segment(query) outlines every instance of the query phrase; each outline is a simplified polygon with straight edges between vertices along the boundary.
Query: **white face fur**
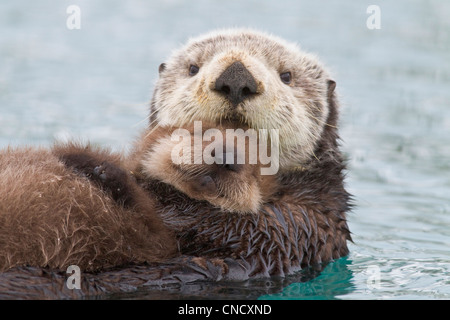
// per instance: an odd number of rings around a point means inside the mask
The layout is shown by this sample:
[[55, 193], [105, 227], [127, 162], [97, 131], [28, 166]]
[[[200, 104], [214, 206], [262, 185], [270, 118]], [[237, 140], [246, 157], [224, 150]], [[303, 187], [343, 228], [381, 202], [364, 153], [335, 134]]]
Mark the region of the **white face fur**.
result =
[[[327, 100], [329, 75], [314, 56], [300, 51], [298, 47], [281, 39], [254, 31], [236, 29], [216, 32], [189, 41], [187, 45], [175, 52], [167, 62], [160, 67], [160, 77], [156, 84], [152, 105], [151, 121], [162, 125], [183, 126], [198, 120], [219, 123], [231, 120], [238, 129], [240, 123], [254, 129], [278, 129], [280, 141], [280, 168], [285, 169], [299, 166], [314, 158], [314, 150], [326, 124], [329, 108]], [[235, 106], [215, 89], [216, 81], [225, 70], [236, 61], [240, 61], [251, 74], [256, 82], [256, 93]]]

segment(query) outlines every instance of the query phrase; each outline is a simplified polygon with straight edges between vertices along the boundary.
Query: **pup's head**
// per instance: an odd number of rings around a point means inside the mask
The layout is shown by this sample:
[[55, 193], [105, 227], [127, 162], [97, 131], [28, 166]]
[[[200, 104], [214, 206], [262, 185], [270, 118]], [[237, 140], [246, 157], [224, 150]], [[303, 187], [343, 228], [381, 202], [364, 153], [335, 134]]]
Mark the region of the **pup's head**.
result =
[[234, 147], [227, 146], [227, 136], [223, 127], [206, 128], [198, 133], [192, 126], [185, 128], [160, 127], [151, 131], [146, 137], [147, 147], [140, 165], [142, 173], [147, 177], [162, 181], [173, 186], [193, 199], [205, 200], [225, 211], [241, 213], [256, 213], [263, 203], [267, 202], [276, 189], [276, 175], [261, 175], [261, 166], [258, 160], [254, 161], [251, 160], [249, 144], [250, 139], [243, 139], [245, 145], [233, 143]]

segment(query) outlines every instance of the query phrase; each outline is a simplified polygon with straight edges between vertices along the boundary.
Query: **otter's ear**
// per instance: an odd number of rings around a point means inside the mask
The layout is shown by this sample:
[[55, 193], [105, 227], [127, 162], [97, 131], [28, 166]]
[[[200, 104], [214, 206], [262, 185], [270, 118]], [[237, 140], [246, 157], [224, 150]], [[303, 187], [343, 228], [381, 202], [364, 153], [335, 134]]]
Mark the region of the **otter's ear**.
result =
[[335, 81], [330, 79], [327, 82], [328, 91], [327, 94], [329, 110], [329, 116], [328, 114], [327, 124], [330, 125], [326, 127], [326, 130], [330, 130], [337, 125], [338, 112], [339, 108], [338, 102], [337, 100], [337, 96], [335, 93], [336, 83]]
[[328, 88], [328, 98], [331, 98], [334, 91], [336, 87], [336, 82], [333, 80], [329, 79], [327, 82]]
[[158, 68], [160, 75], [166, 68], [166, 64], [165, 63], [161, 63], [159, 66], [159, 70]]

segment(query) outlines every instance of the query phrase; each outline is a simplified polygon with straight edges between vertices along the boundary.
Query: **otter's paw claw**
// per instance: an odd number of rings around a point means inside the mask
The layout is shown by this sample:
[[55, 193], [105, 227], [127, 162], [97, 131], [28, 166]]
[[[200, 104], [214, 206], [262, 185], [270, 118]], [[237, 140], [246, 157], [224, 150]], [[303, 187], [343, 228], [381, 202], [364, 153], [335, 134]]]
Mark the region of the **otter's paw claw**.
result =
[[100, 166], [95, 167], [93, 171], [93, 174], [98, 177], [103, 181], [106, 181], [107, 179], [106, 169], [104, 165], [100, 165]]
[[106, 161], [100, 165], [95, 167], [92, 171], [93, 177], [94, 177], [101, 182], [103, 186], [108, 187], [112, 189], [127, 183], [128, 177], [126, 171], [115, 165]]

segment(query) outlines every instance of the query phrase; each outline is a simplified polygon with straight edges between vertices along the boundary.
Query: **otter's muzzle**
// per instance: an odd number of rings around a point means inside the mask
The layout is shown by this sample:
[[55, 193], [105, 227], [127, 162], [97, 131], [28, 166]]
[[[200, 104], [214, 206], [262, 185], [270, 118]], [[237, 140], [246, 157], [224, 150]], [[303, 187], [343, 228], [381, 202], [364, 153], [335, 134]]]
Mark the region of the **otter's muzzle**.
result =
[[257, 84], [251, 73], [250, 73], [240, 61], [236, 61], [227, 68], [217, 79], [215, 83], [215, 90], [220, 93], [224, 95], [233, 105], [235, 107], [240, 103], [251, 96], [257, 94]]

